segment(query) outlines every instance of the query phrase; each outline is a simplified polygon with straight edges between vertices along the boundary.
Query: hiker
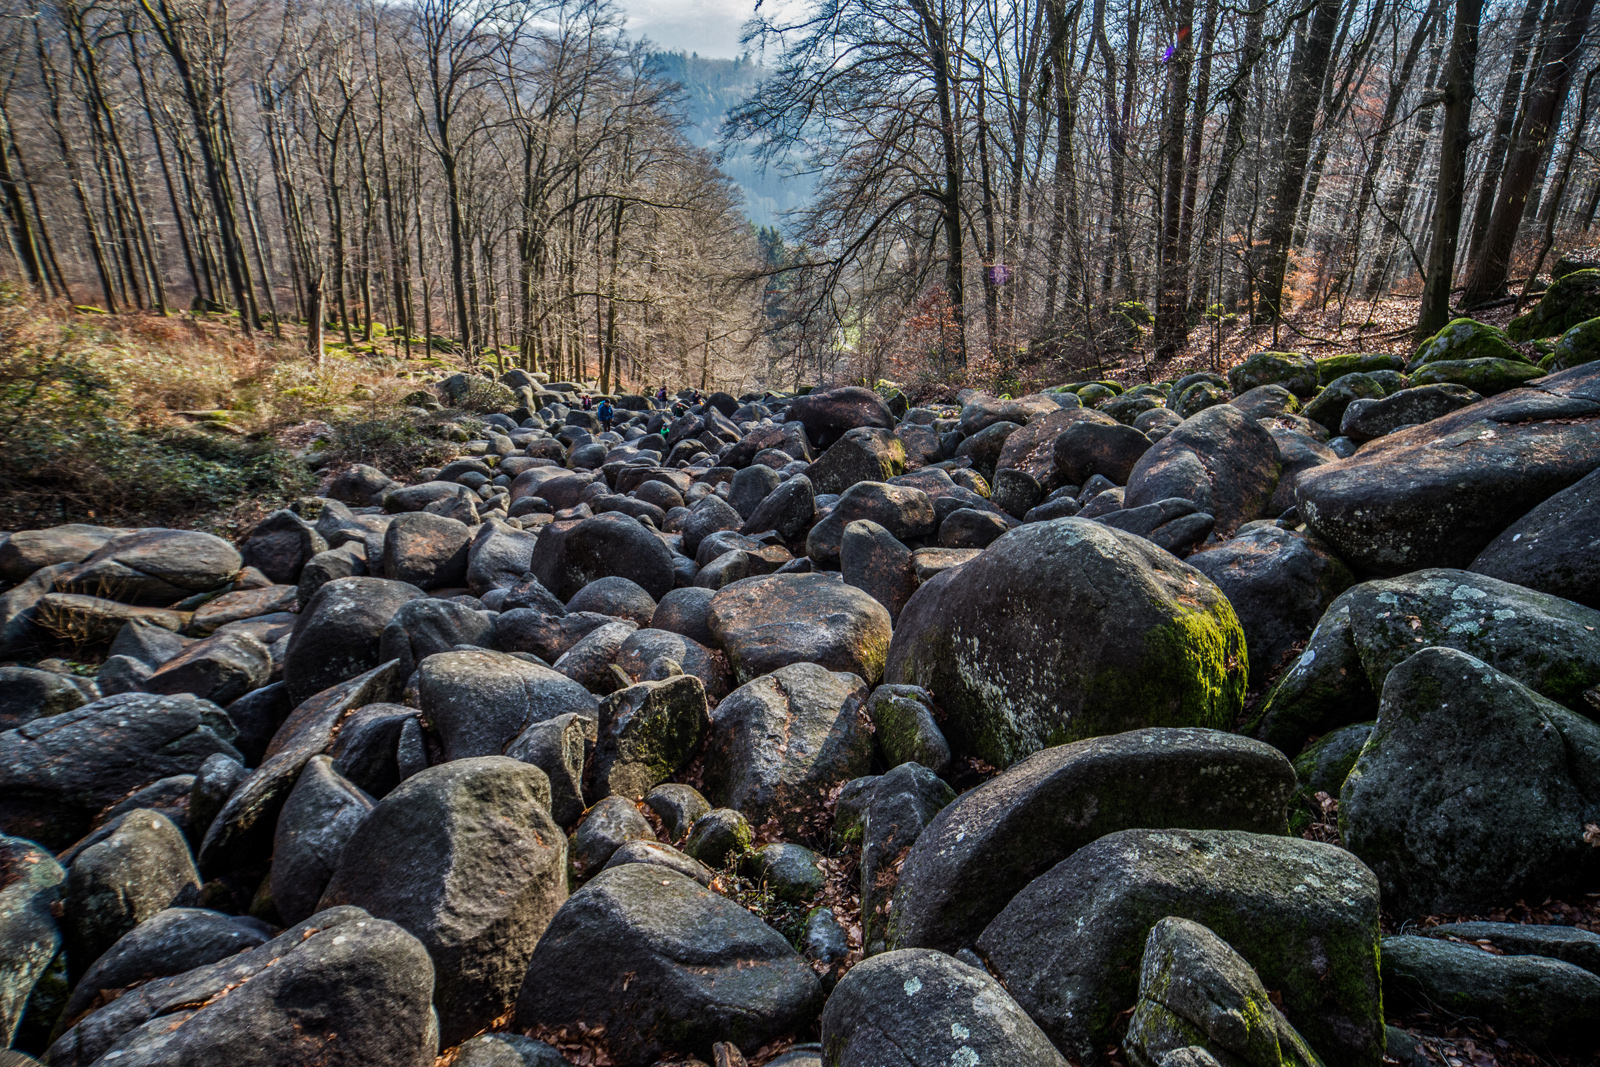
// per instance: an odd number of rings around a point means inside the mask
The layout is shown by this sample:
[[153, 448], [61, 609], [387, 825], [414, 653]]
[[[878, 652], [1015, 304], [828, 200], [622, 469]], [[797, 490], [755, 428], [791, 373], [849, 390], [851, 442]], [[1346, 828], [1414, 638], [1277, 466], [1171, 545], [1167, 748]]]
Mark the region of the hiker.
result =
[[586, 394], [582, 396], [582, 409], [587, 412], [591, 410], [592, 404], [592, 398]]
[[666, 387], [663, 385], [658, 390], [656, 394], [656, 399], [659, 403], [664, 404], [668, 401], [668, 395]]
[[605, 432], [611, 432], [614, 418], [614, 410], [609, 399], [603, 399], [600, 403], [597, 410], [597, 415]]

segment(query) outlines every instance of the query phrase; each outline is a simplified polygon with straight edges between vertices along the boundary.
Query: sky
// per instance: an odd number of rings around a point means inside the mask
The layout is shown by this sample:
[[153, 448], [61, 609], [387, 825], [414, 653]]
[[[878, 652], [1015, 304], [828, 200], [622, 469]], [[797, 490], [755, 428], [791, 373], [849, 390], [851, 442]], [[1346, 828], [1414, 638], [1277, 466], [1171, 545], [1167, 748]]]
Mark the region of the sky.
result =
[[713, 58], [736, 58], [740, 53], [739, 38], [741, 25], [753, 14], [755, 0], [621, 0], [621, 5], [628, 17], [628, 29], [632, 35], [649, 37], [661, 50], [694, 53]]

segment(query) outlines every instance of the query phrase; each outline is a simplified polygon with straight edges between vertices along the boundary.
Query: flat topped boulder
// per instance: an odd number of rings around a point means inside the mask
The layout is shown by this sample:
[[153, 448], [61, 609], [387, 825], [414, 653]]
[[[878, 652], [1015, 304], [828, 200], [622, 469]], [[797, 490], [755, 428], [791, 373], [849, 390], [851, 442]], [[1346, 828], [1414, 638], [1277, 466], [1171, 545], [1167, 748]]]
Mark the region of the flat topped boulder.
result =
[[244, 563], [237, 549], [219, 537], [201, 532], [151, 528], [113, 538], [84, 560], [83, 569], [74, 573], [62, 591], [88, 593], [133, 603], [165, 606], [199, 592], [212, 590], [234, 578]]
[[1005, 767], [1040, 749], [1079, 739], [1148, 726], [1231, 727], [1242, 705], [1247, 670], [1243, 632], [1230, 604], [1209, 579], [1143, 538], [1084, 519], [1066, 518], [1024, 525], [998, 538], [978, 557], [923, 584], [903, 609], [890, 647], [886, 681], [928, 689], [947, 716], [943, 726], [954, 752]]
[[889, 612], [870, 595], [825, 573], [776, 575], [740, 581], [724, 588], [712, 598], [708, 625], [727, 654], [741, 684], [790, 664], [811, 662], [832, 670], [855, 674], [874, 684], [883, 677], [884, 662], [890, 646], [891, 626]]
[[918, 839], [903, 863], [889, 929], [889, 943], [895, 947], [924, 946], [952, 953], [974, 943], [985, 927], [1027, 884], [1072, 853], [1108, 833], [1141, 826], [1239, 830], [1269, 834], [1285, 832], [1287, 805], [1295, 789], [1295, 772], [1286, 757], [1266, 744], [1214, 730], [1153, 728], [1088, 739], [1038, 752], [969, 792], [939, 813]]
[[1428, 422], [1378, 438], [1351, 457], [1302, 472], [1295, 487], [1300, 513], [1310, 528], [1357, 571], [1380, 575], [1400, 574], [1426, 567], [1465, 567], [1505, 528], [1543, 501], [1600, 467], [1600, 366], [1591, 364], [1541, 379], [1536, 385], [1511, 390]]

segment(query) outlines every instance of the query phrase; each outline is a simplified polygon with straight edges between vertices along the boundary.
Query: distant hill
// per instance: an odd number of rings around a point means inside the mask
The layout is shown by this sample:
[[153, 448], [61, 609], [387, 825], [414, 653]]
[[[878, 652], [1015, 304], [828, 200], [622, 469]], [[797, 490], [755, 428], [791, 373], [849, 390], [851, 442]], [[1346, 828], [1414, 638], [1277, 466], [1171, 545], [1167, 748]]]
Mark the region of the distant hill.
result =
[[[684, 113], [689, 125], [685, 135], [697, 146], [720, 150], [720, 129], [724, 116], [752, 93], [764, 74], [763, 68], [747, 56], [732, 60], [702, 57], [695, 53], [665, 52], [650, 56], [666, 80], [679, 84], [684, 90]], [[806, 204], [814, 188], [810, 179], [796, 181], [770, 169], [764, 174], [745, 145], [726, 150], [720, 167], [744, 192], [746, 215], [759, 226], [781, 226], [783, 212]]]

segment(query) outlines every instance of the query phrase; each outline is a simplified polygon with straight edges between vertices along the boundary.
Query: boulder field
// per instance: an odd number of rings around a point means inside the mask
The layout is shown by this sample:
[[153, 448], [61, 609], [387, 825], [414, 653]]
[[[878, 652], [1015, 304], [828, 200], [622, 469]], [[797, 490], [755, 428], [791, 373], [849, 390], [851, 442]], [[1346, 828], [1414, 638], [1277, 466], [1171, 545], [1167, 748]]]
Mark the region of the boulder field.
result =
[[[587, 388], [515, 370], [501, 377], [504, 411], [455, 418], [461, 455], [401, 481], [370, 466], [326, 471], [320, 492], [272, 513], [236, 544], [205, 532], [80, 525], [0, 533], [0, 1042], [0, 1064], [428, 1067], [691, 1064], [854, 1067], [1373, 1066], [1430, 1062], [1398, 1023], [1479, 1026], [1573, 1064], [1600, 1056], [1600, 937], [1588, 926], [1501, 922], [1516, 901], [1593, 900], [1600, 881], [1600, 362], [1585, 362], [1579, 328], [1550, 313], [1566, 337], [1559, 365], [1529, 363], [1510, 334], [1458, 319], [1408, 361], [1391, 355], [1260, 352], [1231, 371], [1136, 387], [1085, 381], [1018, 398], [971, 392], [918, 407], [888, 384], [760, 395], [613, 396], [610, 427], [581, 402]], [[460, 374], [407, 400], [437, 410], [474, 383]]]

